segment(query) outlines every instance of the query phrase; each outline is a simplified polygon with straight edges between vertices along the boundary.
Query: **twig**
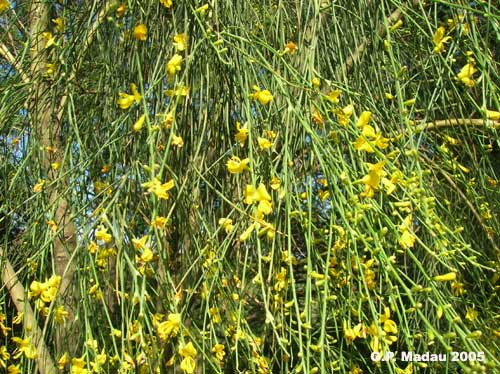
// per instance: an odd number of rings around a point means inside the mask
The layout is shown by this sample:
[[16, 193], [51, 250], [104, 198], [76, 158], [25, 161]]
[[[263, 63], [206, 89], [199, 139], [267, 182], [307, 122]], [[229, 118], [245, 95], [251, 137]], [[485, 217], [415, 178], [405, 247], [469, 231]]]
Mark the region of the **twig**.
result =
[[484, 127], [496, 129], [500, 128], [500, 121], [493, 121], [482, 119], [455, 118], [454, 118], [448, 118], [450, 119], [438, 120], [430, 122], [419, 121], [415, 128], [415, 132], [421, 132], [425, 130], [434, 130], [440, 128], [465, 125], [463, 126], [469, 126]]
[[[450, 185], [460, 196], [469, 208], [483, 230], [487, 232], [486, 224], [471, 202], [469, 200], [467, 197], [450, 177], [449, 175], [444, 172], [441, 168], [437, 168], [441, 175], [447, 180]], [[499, 249], [494, 241], [490, 235], [487, 235], [487, 239], [495, 250], [498, 253]]]

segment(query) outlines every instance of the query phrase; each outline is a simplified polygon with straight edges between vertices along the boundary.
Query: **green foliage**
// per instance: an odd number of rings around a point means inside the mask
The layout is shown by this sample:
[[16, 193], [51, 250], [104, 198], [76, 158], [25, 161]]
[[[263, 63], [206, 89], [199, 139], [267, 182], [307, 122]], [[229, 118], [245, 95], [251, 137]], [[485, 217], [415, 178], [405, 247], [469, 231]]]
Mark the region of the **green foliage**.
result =
[[[489, 372], [499, 365], [498, 320], [499, 220], [499, 111], [500, 8], [492, 1], [242, 1], [145, 1], [132, 0], [122, 4], [98, 1], [16, 2], [0, 15], [0, 208], [1, 260], [14, 266], [53, 361], [72, 373], [100, 372], [315, 373], [414, 373], [427, 365], [429, 372]], [[11, 357], [0, 356], [0, 365], [32, 373], [35, 364], [29, 348], [10, 337], [29, 338], [31, 330], [15, 321], [13, 296], [4, 286], [2, 296], [5, 347]], [[371, 361], [372, 351], [456, 352], [485, 352], [485, 361], [419, 363]], [[181, 33], [188, 38], [184, 49], [180, 46]]]

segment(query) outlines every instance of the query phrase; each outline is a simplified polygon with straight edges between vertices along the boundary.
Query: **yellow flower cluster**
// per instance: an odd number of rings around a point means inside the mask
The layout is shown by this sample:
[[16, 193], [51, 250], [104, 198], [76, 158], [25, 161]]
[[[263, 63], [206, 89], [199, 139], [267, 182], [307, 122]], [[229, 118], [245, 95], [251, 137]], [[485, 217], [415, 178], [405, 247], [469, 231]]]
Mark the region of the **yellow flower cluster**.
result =
[[361, 193], [361, 196], [371, 198], [373, 197], [375, 192], [379, 189], [379, 185], [382, 179], [387, 173], [383, 169], [387, 161], [383, 160], [375, 164], [367, 163], [369, 169], [368, 174], [363, 177], [361, 181], [365, 186], [365, 191]]
[[134, 247], [138, 254], [137, 254], [135, 258], [137, 263], [143, 263], [143, 264], [151, 262], [154, 258], [154, 254], [149, 245], [148, 244], [148, 237], [149, 239], [148, 235], [144, 236], [140, 239], [133, 238], [132, 241]]
[[159, 338], [164, 341], [167, 341], [177, 335], [179, 331], [181, 323], [181, 315], [176, 313], [170, 313], [165, 321], [160, 322], [155, 325]]
[[251, 218], [255, 220], [239, 237], [240, 241], [245, 241], [249, 238], [251, 233], [257, 228], [260, 228], [259, 236], [266, 234], [270, 240], [274, 237], [275, 230], [273, 225], [265, 221], [264, 217], [272, 213], [273, 210], [272, 205], [272, 200], [263, 183], [260, 183], [257, 188], [251, 185], [247, 185], [244, 192], [244, 198], [243, 202], [248, 205], [252, 205], [258, 202], [255, 212], [255, 216]]
[[180, 365], [181, 369], [187, 374], [194, 374], [196, 367], [196, 361], [193, 359], [197, 356], [197, 351], [191, 342], [187, 343], [187, 344], [180, 346], [178, 351], [180, 356], [183, 358]]
[[30, 290], [29, 295], [30, 298], [35, 297], [33, 298], [38, 298], [45, 303], [49, 303], [53, 301], [57, 294], [57, 290], [59, 286], [61, 281], [61, 277], [57, 275], [54, 275], [44, 282], [33, 281], [30, 286]]
[[357, 139], [354, 144], [355, 150], [365, 151], [369, 153], [374, 153], [374, 146], [382, 150], [389, 146], [389, 139], [382, 136], [381, 132], [378, 132], [370, 125], [367, 123], [371, 120], [372, 113], [368, 111], [364, 111], [361, 115], [356, 126], [361, 129], [361, 135]]
[[171, 78], [177, 73], [177, 72], [181, 70], [181, 65], [183, 60], [182, 56], [178, 54], [174, 54], [174, 55], [167, 63], [166, 67], [166, 71], [170, 79]]

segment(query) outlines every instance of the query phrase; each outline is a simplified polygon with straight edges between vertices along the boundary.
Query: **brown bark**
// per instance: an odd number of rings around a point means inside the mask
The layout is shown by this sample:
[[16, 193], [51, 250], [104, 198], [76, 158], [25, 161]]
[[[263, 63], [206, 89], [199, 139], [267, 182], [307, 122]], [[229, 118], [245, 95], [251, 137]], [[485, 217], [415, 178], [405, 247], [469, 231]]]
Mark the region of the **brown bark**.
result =
[[[62, 164], [62, 150], [64, 146], [61, 141], [60, 129], [57, 119], [59, 112], [63, 108], [56, 108], [54, 98], [51, 89], [43, 76], [50, 50], [45, 48], [45, 43], [42, 33], [49, 30], [49, 8], [47, 3], [40, 1], [33, 1], [30, 10], [29, 28], [31, 35], [31, 61], [30, 72], [32, 80], [32, 87], [29, 110], [33, 128], [37, 143], [44, 147], [49, 146], [57, 150], [54, 159], [49, 159], [44, 153], [40, 161], [42, 169], [48, 179], [53, 180], [58, 176], [51, 168], [51, 162], [57, 162]], [[49, 202], [51, 207], [55, 207], [53, 218], [57, 225], [62, 228], [61, 234], [54, 239], [53, 246], [53, 257], [55, 264], [55, 273], [61, 277], [59, 294], [68, 313], [68, 324], [74, 319], [74, 296], [70, 286], [74, 271], [74, 267], [70, 261], [70, 254], [76, 246], [75, 227], [70, 218], [70, 207], [65, 195], [67, 190], [65, 180], [51, 186]], [[76, 344], [75, 337], [78, 333], [73, 329], [65, 329], [62, 325], [56, 332], [56, 352], [61, 352], [69, 348], [73, 350]], [[65, 336], [67, 331], [71, 331], [72, 336]], [[63, 164], [60, 170], [64, 170]]]

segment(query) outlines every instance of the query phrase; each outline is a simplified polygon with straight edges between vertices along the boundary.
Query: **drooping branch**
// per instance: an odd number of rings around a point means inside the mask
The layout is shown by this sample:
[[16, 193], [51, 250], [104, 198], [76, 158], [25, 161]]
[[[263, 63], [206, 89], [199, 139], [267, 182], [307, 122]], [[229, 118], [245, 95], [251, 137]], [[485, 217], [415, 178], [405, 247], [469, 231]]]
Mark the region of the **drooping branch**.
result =
[[[355, 63], [359, 61], [361, 54], [365, 51], [369, 44], [366, 42], [362, 42], [340, 67], [339, 71], [345, 74], [351, 70]], [[403, 14], [401, 9], [397, 9], [390, 14], [386, 19], [386, 23], [394, 23], [398, 21], [402, 18]], [[386, 35], [387, 29], [385, 25], [381, 25], [377, 31], [377, 35], [382, 38]], [[420, 1], [416, 0], [412, 0], [412, 6], [416, 7]]]
[[[82, 48], [80, 52], [79, 57], [72, 66], [72, 70], [68, 82], [72, 82], [76, 79], [76, 75], [78, 71], [82, 61], [86, 54], [87, 50], [92, 43], [97, 33], [99, 26], [105, 21], [107, 16], [110, 11], [116, 7], [117, 3], [116, 1], [110, 1], [102, 8], [92, 24], [83, 43]], [[59, 109], [57, 114], [58, 122], [60, 122], [64, 113], [64, 109], [67, 101], [68, 96], [64, 95], [61, 99], [59, 106]]]

